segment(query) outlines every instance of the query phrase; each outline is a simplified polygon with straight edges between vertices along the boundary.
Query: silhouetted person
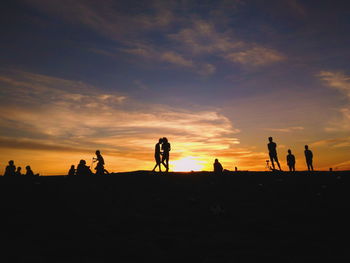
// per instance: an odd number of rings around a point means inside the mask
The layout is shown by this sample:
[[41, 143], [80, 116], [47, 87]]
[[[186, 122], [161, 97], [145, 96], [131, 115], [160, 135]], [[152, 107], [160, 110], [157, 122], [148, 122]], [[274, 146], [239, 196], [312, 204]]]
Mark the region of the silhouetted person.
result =
[[10, 164], [6, 166], [4, 176], [15, 176], [16, 166], [14, 165], [14, 161], [12, 160], [11, 159], [8, 163]]
[[305, 150], [304, 152], [305, 156], [308, 169], [309, 172], [310, 170], [313, 171], [313, 163], [312, 165], [313, 159], [313, 155], [312, 151], [308, 149], [308, 145], [305, 145]]
[[287, 164], [289, 168], [290, 171], [295, 171], [295, 156], [292, 154], [290, 148], [288, 151], [288, 154], [286, 158], [287, 158]]
[[162, 146], [163, 147], [161, 147], [163, 151], [162, 156], [162, 163], [166, 168], [166, 172], [168, 172], [169, 168], [169, 153], [171, 149], [170, 143], [169, 143], [167, 138], [165, 136], [163, 139]]
[[75, 174], [75, 166], [73, 165], [71, 165], [71, 167], [68, 172], [68, 176], [74, 176]]
[[89, 166], [86, 166], [86, 161], [84, 160], [80, 160], [80, 161], [77, 167], [76, 174], [78, 176], [87, 176], [92, 175], [92, 173]]
[[22, 176], [21, 169], [21, 167], [17, 167], [17, 169], [15, 173], [15, 176]]
[[278, 160], [276, 148], [277, 147], [276, 143], [273, 142], [273, 138], [271, 137], [269, 137], [269, 142], [267, 146], [268, 146], [270, 161], [271, 159], [272, 168], [275, 169], [275, 168], [274, 162], [275, 160], [278, 165], [280, 171], [281, 169], [281, 168]]
[[217, 174], [221, 174], [223, 172], [223, 168], [221, 164], [218, 160], [219, 159], [215, 159], [215, 161], [213, 165], [214, 167], [214, 173]]
[[155, 170], [157, 167], [158, 165], [159, 169], [159, 172], [161, 172], [161, 145], [163, 141], [163, 140], [161, 137], [158, 142], [155, 146], [155, 151], [154, 155], [156, 163], [156, 164], [152, 171], [156, 171]]
[[30, 166], [28, 166], [30, 165], [26, 166], [26, 172], [25, 176], [30, 176], [31, 177], [38, 176], [38, 174], [34, 174], [33, 171], [32, 171]]
[[96, 158], [94, 160], [98, 162], [95, 168], [96, 172], [95, 174], [98, 175], [104, 175], [104, 170], [105, 172], [104, 165], [104, 160], [99, 150], [97, 150], [96, 153]]

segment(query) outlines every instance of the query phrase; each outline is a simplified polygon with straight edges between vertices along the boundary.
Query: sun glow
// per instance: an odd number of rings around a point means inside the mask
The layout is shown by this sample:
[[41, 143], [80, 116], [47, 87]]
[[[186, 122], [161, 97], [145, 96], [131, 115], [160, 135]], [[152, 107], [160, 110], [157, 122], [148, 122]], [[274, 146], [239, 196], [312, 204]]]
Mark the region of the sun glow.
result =
[[204, 161], [198, 160], [198, 158], [197, 157], [189, 156], [178, 160], [174, 160], [172, 163], [172, 170], [176, 172], [178, 172], [185, 171], [183, 172], [192, 171], [199, 171], [203, 170], [204, 166]]

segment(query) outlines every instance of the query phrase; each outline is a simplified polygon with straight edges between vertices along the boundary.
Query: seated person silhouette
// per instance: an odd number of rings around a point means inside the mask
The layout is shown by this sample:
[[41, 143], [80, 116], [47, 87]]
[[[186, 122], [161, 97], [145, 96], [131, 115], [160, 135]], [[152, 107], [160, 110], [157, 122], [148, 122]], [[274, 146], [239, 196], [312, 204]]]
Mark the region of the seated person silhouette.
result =
[[162, 154], [161, 149], [161, 145], [163, 141], [163, 140], [161, 137], [158, 142], [155, 146], [155, 151], [154, 155], [156, 163], [156, 164], [153, 169], [152, 172], [155, 171], [156, 168], [159, 167], [159, 172], [161, 172], [161, 156]]
[[96, 150], [96, 158], [93, 158], [95, 159], [93, 160], [98, 162], [95, 168], [96, 172], [95, 174], [98, 175], [104, 175], [105, 170], [104, 167], [104, 160], [99, 150]]
[[17, 167], [17, 169], [15, 173], [15, 176], [22, 176], [21, 169], [21, 167]]
[[68, 176], [74, 176], [75, 174], [75, 166], [73, 165], [71, 165], [71, 167], [68, 172]]
[[34, 177], [35, 176], [39, 176], [39, 174], [34, 174], [33, 171], [32, 171], [30, 166], [28, 166], [30, 165], [26, 166], [26, 172], [25, 176]]
[[15, 176], [16, 168], [15, 164], [14, 166], [14, 161], [12, 160], [11, 159], [8, 163], [7, 167], [6, 165], [4, 176]]
[[281, 168], [278, 160], [276, 148], [277, 147], [276, 143], [273, 142], [273, 138], [271, 137], [269, 137], [269, 142], [267, 146], [268, 146], [270, 161], [271, 159], [272, 169], [275, 170], [274, 160], [278, 165], [280, 171], [281, 169]]
[[214, 167], [214, 173], [217, 174], [222, 174], [223, 170], [223, 168], [221, 164], [218, 160], [219, 159], [215, 159], [215, 161], [213, 165]]
[[162, 148], [163, 152], [162, 155], [162, 159], [161, 163], [166, 167], [166, 172], [168, 172], [169, 168], [169, 161], [171, 146], [166, 137], [163, 137]]
[[313, 167], [313, 154], [311, 150], [309, 150], [308, 145], [305, 145], [305, 150], [304, 152], [305, 156], [308, 169], [308, 171], [312, 171], [314, 170]]
[[290, 148], [288, 151], [287, 160], [287, 164], [289, 168], [290, 171], [295, 171], [295, 156], [292, 154]]
[[86, 166], [86, 161], [84, 160], [80, 160], [80, 161], [77, 167], [76, 174], [78, 176], [88, 176], [92, 175], [92, 171], [91, 171], [89, 166]]

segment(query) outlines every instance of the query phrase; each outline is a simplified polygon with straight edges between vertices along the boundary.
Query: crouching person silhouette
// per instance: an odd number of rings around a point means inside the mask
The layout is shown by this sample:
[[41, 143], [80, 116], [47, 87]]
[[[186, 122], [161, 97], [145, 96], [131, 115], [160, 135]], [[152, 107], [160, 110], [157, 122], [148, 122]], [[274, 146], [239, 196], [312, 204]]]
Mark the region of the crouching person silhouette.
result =
[[14, 161], [12, 160], [11, 159], [8, 163], [7, 167], [6, 165], [4, 176], [15, 176], [16, 168], [15, 164], [14, 166]]
[[215, 161], [213, 165], [214, 167], [214, 173], [218, 175], [221, 174], [222, 174], [223, 170], [223, 168], [221, 164], [218, 160], [219, 159], [215, 159]]
[[78, 176], [88, 176], [92, 175], [92, 171], [91, 171], [89, 166], [86, 166], [86, 161], [84, 160], [80, 160], [80, 161], [77, 167], [76, 174]]
[[26, 172], [25, 176], [33, 177], [34, 176], [39, 176], [39, 174], [34, 174], [34, 172], [32, 171], [30, 166], [29, 165], [24, 168], [26, 168]]

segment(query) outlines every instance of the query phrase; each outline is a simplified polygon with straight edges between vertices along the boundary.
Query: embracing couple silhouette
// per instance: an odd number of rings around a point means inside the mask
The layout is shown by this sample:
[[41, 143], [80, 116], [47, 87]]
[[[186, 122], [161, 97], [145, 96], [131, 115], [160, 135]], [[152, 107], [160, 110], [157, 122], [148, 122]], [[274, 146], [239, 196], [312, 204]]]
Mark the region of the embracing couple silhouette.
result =
[[169, 169], [169, 153], [171, 149], [170, 143], [169, 143], [167, 138], [165, 137], [162, 138], [160, 138], [158, 142], [155, 146], [155, 156], [156, 164], [152, 171], [155, 171], [156, 168], [159, 167], [159, 172], [161, 172], [161, 164], [163, 164], [165, 166], [166, 170], [167, 173]]

